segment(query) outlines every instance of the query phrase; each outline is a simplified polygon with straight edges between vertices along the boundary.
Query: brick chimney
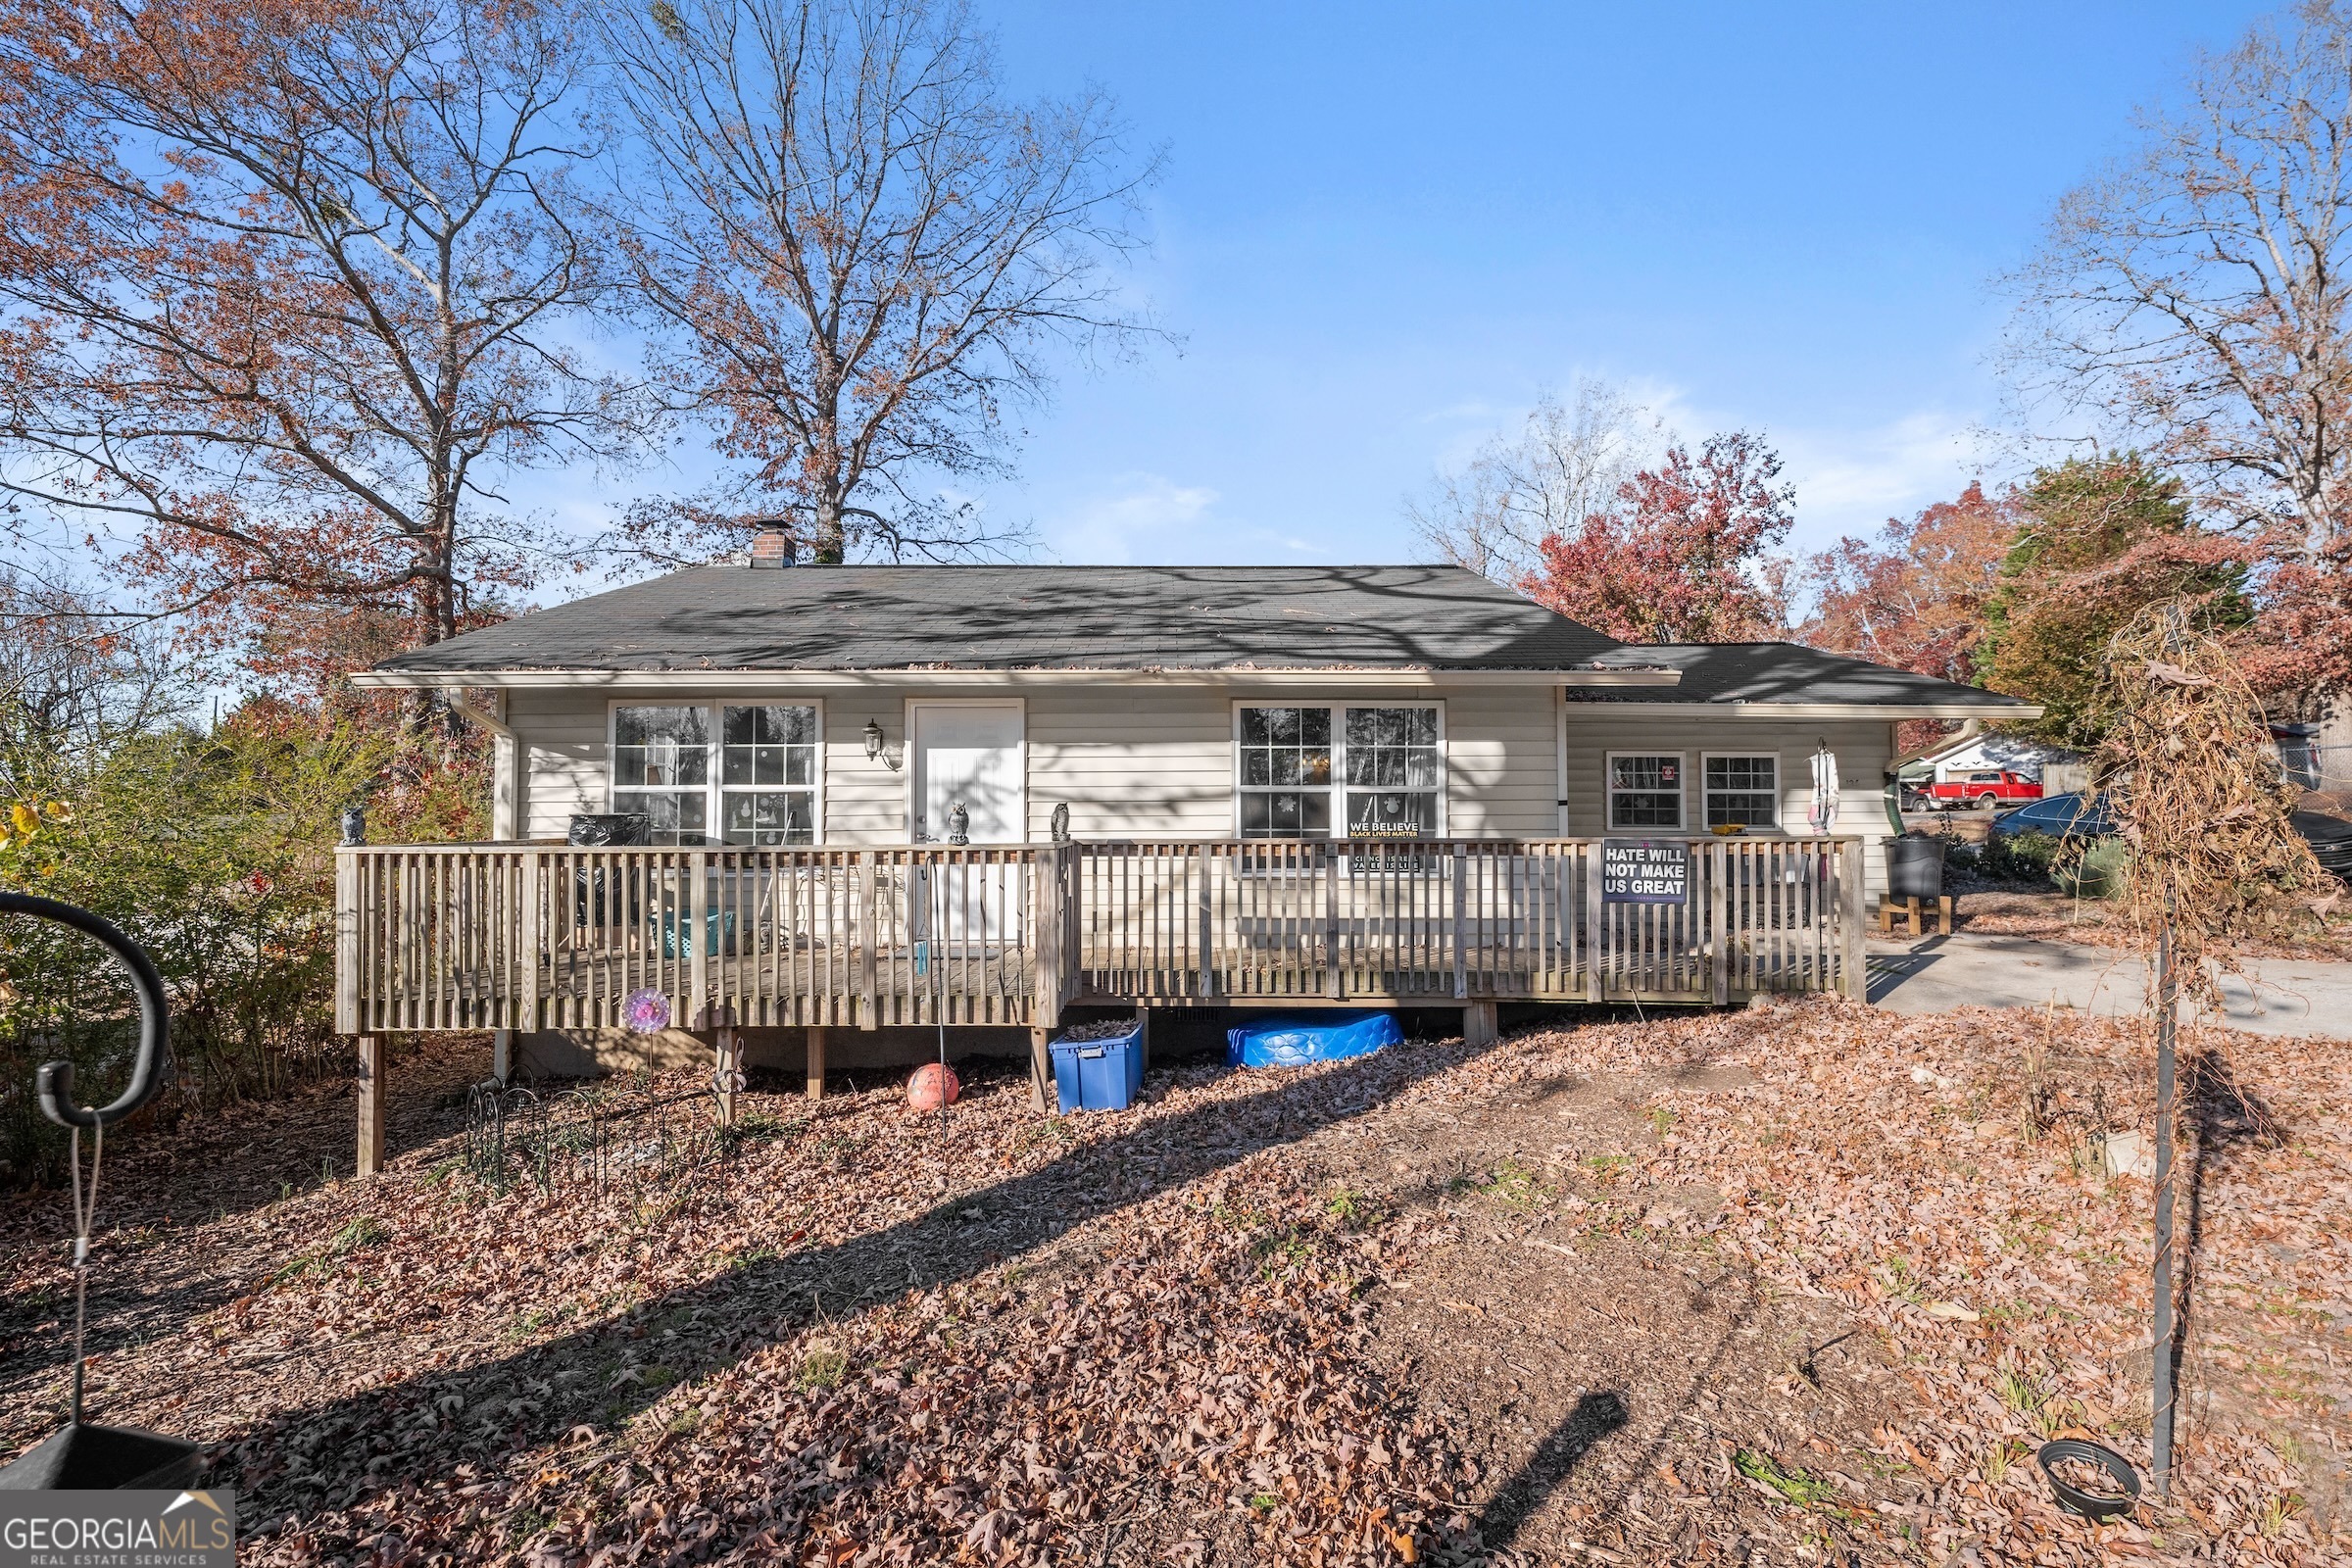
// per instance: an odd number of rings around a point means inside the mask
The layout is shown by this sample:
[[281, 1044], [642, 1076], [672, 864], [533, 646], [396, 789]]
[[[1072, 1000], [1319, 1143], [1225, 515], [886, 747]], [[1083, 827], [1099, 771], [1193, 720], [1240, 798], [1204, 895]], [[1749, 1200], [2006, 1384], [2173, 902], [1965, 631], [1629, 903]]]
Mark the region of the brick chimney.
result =
[[783, 568], [797, 565], [797, 543], [793, 535], [789, 519], [780, 517], [758, 518], [749, 564], [753, 568]]

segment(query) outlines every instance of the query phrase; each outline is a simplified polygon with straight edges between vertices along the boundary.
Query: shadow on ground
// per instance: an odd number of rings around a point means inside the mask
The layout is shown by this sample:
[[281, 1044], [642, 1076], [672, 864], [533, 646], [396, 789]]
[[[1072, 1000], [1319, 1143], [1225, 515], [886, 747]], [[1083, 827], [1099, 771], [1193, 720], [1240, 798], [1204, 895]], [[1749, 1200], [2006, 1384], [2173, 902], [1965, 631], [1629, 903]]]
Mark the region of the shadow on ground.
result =
[[[1391, 1051], [1236, 1100], [1215, 1101], [1079, 1147], [1041, 1169], [951, 1195], [923, 1214], [845, 1241], [744, 1266], [513, 1354], [427, 1372], [281, 1413], [269, 1427], [223, 1448], [215, 1473], [249, 1496], [257, 1519], [339, 1507], [410, 1478], [381, 1456], [365, 1479], [292, 1475], [287, 1433], [301, 1431], [300, 1449], [315, 1454], [364, 1451], [368, 1435], [451, 1397], [469, 1409], [514, 1400], [523, 1413], [495, 1435], [456, 1431], [429, 1451], [432, 1469], [444, 1474], [463, 1461], [492, 1469], [588, 1425], [610, 1429], [640, 1413], [674, 1384], [701, 1380], [817, 1318], [970, 1278], [995, 1263], [1038, 1254], [1081, 1224], [1218, 1172], [1263, 1150], [1288, 1145], [1373, 1109], [1428, 1079], [1482, 1054], [1485, 1048], [1420, 1046]], [[610, 1388], [600, 1375], [559, 1380], [559, 1372], [602, 1372], [650, 1322], [666, 1326], [662, 1360], [672, 1375], [666, 1385]], [[959, 1211], [976, 1206], [1008, 1219], [982, 1250], [958, 1234]]]

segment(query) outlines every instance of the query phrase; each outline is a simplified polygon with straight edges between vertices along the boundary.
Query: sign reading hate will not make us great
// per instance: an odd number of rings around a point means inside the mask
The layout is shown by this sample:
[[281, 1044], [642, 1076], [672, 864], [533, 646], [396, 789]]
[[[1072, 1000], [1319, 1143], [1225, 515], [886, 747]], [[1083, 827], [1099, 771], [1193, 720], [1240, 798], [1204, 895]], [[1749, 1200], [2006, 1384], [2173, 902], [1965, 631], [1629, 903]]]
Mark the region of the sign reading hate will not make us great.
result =
[[1602, 903], [1607, 904], [1686, 904], [1689, 896], [1690, 857], [1688, 844], [1611, 839], [1602, 841]]

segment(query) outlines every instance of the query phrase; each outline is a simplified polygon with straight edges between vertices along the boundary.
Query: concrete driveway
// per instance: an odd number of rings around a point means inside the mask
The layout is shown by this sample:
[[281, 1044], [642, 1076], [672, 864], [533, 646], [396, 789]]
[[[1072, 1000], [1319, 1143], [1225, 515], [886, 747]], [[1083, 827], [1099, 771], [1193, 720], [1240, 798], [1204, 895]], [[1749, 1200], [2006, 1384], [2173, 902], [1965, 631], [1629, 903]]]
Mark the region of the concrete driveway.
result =
[[[1941, 1012], [1964, 1005], [2047, 1007], [2051, 1003], [2104, 1016], [2138, 1014], [2145, 1004], [2144, 973], [2138, 957], [2115, 950], [2028, 938], [1964, 934], [1868, 943], [1869, 998], [1875, 1004], [1899, 1013]], [[2266, 1034], [2352, 1039], [2352, 962], [2311, 960], [2265, 960], [2249, 967], [2254, 985], [2225, 976], [2225, 1015], [2219, 1020], [2231, 1028]]]

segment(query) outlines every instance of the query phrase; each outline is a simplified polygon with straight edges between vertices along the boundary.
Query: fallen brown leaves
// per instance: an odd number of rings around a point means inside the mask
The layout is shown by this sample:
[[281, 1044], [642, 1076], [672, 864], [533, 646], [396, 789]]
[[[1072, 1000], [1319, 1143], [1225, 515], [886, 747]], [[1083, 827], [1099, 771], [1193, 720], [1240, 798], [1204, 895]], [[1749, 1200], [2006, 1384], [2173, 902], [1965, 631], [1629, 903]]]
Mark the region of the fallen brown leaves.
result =
[[[1137, 1110], [1050, 1121], [1028, 1112], [1019, 1078], [983, 1072], [943, 1125], [884, 1091], [825, 1102], [746, 1093], [747, 1131], [719, 1180], [668, 1194], [486, 1193], [453, 1165], [446, 1123], [372, 1184], [345, 1183], [107, 1246], [122, 1287], [161, 1291], [193, 1254], [241, 1277], [234, 1293], [108, 1349], [92, 1368], [95, 1409], [209, 1439], [265, 1533], [246, 1548], [255, 1562], [1233, 1562], [1474, 1561], [1504, 1473], [1508, 1399], [1451, 1416], [1373, 1343], [1419, 1274], [1455, 1279], [1489, 1231], [1568, 1293], [1603, 1246], [1718, 1275], [1729, 1265], [1863, 1331], [1892, 1398], [1851, 1454], [1810, 1459], [1789, 1433], [1831, 1434], [1794, 1370], [1773, 1419], [1726, 1401], [1699, 1446], [1626, 1465], [1521, 1466], [1513, 1525], [1520, 1559], [1654, 1561], [1658, 1540], [1690, 1540], [1689, 1560], [1855, 1549], [1871, 1561], [2318, 1563], [2339, 1549], [2349, 1251], [2338, 1230], [2352, 1190], [2352, 1069], [2334, 1047], [2215, 1034], [2203, 1042], [2182, 1465], [2172, 1503], [2097, 1531], [2052, 1509], [2026, 1446], [2079, 1427], [2145, 1461], [2147, 1186], [2100, 1174], [2087, 1133], [2128, 1127], [2146, 1102], [2144, 1051], [2130, 1031], [2090, 1020], [1989, 1013], [1900, 1019], [1840, 1003], [1528, 1035], [1490, 1052], [1425, 1044], [1299, 1072], [1155, 1071]], [[1408, 1147], [1427, 1124], [1500, 1163], [1553, 1113], [1530, 1086], [1602, 1079], [1641, 1087], [1625, 1159], [1569, 1152], [1583, 1186], [1505, 1164], [1443, 1204]], [[6, 1232], [12, 1303], [62, 1280], [47, 1202], [20, 1208]], [[56, 1418], [57, 1366], [17, 1369], [5, 1436], [19, 1447]], [[1448, 1336], [1475, 1342], [1526, 1303], [1446, 1289]], [[1675, 1358], [1683, 1348], [1596, 1309], [1590, 1330]], [[142, 1214], [138, 1159], [115, 1172], [119, 1220]], [[1446, 1206], [1487, 1205], [1473, 1235]]]

